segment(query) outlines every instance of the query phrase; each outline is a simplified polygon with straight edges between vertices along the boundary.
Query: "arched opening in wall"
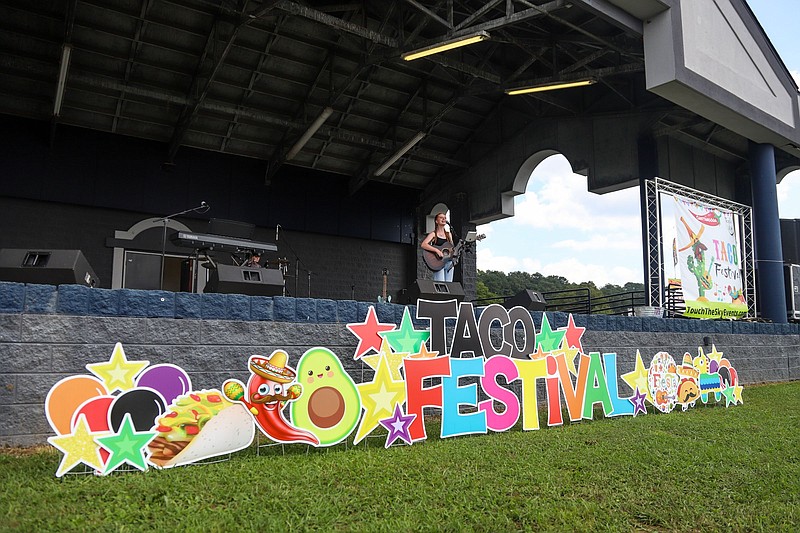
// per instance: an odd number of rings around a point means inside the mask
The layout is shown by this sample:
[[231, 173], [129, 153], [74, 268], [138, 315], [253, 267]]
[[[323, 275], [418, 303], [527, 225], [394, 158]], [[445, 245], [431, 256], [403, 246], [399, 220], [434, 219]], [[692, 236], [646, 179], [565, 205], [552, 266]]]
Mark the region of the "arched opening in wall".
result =
[[[148, 218], [137, 223], [127, 230], [115, 232], [113, 257], [112, 288], [155, 289], [163, 288], [175, 292], [187, 290], [185, 278], [194, 276], [185, 271], [188, 264], [191, 272], [199, 268], [198, 260], [188, 258], [186, 254], [175, 254], [170, 243], [165, 241], [165, 235], [177, 231], [191, 232], [190, 228], [178, 221], [171, 219], [165, 221], [163, 218]], [[204, 269], [202, 276], [197, 276], [197, 286], [191, 289], [202, 292], [207, 276]], [[162, 249], [166, 247], [168, 251], [162, 255]]]
[[800, 170], [796, 169], [788, 172], [777, 185], [777, 189], [779, 216], [782, 219], [800, 219]]
[[424, 235], [420, 237], [422, 237], [435, 230], [435, 217], [440, 213], [444, 213], [449, 221], [450, 219], [450, 210], [448, 206], [444, 203], [436, 203], [431, 209], [425, 218], [425, 222]]
[[800, 236], [797, 231], [800, 227], [800, 177], [800, 170], [794, 169], [786, 169], [783, 177], [779, 174], [778, 179], [782, 178], [777, 186], [778, 208], [780, 220], [782, 255], [785, 266], [785, 280], [787, 292], [787, 301], [790, 313], [796, 318], [800, 315], [800, 297], [797, 292], [797, 288], [800, 283], [800, 245]]
[[478, 245], [477, 268], [482, 271], [539, 273], [543, 276], [561, 276], [571, 283], [593, 282], [598, 288], [611, 284], [623, 287], [628, 283], [640, 284], [644, 282], [639, 191], [637, 187], [600, 195], [587, 191], [587, 177], [575, 173], [566, 157], [553, 151], [545, 151], [531, 156], [521, 167], [512, 190], [505, 194], [514, 205], [509, 207], [514, 216], [477, 227], [487, 238]]

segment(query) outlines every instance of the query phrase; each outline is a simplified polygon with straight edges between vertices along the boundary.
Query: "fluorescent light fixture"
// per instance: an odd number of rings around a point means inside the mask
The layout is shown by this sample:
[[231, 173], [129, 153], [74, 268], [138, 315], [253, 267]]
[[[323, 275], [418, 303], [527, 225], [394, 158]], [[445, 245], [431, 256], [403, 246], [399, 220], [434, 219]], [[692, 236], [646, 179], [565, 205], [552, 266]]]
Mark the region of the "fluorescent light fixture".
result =
[[374, 172], [374, 176], [380, 176], [394, 163], [424, 138], [425, 134], [424, 132], [419, 132], [401, 147], [390, 157]]
[[285, 157], [286, 162], [293, 159], [330, 116], [333, 112], [332, 107], [327, 107], [322, 110], [320, 115], [315, 119], [305, 132], [292, 147], [287, 153]]
[[66, 43], [63, 47], [61, 60], [58, 77], [56, 92], [54, 102], [54, 107], [53, 116], [59, 116], [60, 114], [64, 94], [67, 75], [69, 67], [72, 46]]
[[506, 90], [506, 94], [511, 95], [516, 95], [555, 90], [578, 87], [592, 85], [598, 81], [594, 79], [587, 79], [583, 80], [566, 82], [560, 82], [520, 88]]
[[403, 60], [410, 61], [456, 48], [479, 42], [489, 39], [490, 35], [484, 31], [461, 37], [440, 43], [435, 44], [421, 49], [405, 53], [401, 55]]

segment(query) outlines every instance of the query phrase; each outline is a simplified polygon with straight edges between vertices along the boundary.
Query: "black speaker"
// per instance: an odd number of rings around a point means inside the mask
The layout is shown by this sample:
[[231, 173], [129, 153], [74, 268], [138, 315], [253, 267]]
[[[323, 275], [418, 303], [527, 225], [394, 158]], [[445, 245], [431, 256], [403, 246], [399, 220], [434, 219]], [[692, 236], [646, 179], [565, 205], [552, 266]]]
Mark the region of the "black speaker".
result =
[[267, 296], [276, 296], [282, 294], [284, 285], [283, 275], [279, 269], [256, 268], [230, 265], [218, 264], [216, 268], [211, 271], [210, 278], [203, 291], [211, 293], [220, 293]]
[[796, 219], [781, 219], [780, 224], [783, 260], [785, 263], [800, 264], [800, 220]]
[[545, 299], [542, 294], [536, 291], [526, 289], [522, 291], [504, 301], [503, 306], [507, 309], [518, 306], [520, 306], [530, 311], [545, 311], [547, 306]]
[[800, 265], [794, 264], [786, 264], [784, 267], [785, 279], [786, 297], [788, 312], [788, 319], [793, 320], [800, 319]]
[[7, 281], [55, 285], [64, 284], [76, 284], [94, 287], [99, 285], [99, 279], [80, 250], [41, 250], [19, 249], [0, 249], [0, 279]]
[[408, 295], [409, 303], [415, 304], [417, 299], [421, 299], [433, 301], [442, 301], [455, 299], [460, 302], [464, 300], [465, 294], [463, 288], [459, 282], [449, 282], [435, 281], [427, 279], [417, 279], [408, 290]]

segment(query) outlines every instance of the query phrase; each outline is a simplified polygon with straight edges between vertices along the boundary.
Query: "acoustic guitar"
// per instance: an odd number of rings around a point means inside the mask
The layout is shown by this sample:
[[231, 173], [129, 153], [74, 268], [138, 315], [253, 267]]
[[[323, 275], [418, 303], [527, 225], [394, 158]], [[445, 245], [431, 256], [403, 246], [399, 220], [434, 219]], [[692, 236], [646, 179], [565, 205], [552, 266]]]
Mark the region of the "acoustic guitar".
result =
[[[454, 267], [458, 263], [465, 243], [462, 239], [454, 247], [451, 242], [446, 242], [441, 245], [430, 244], [431, 246], [439, 250], [443, 255], [441, 259], [434, 253], [427, 250], [423, 250], [423, 259], [427, 267], [434, 272], [441, 270], [444, 266], [447, 260], [451, 260]], [[484, 239], [487, 235], [481, 234], [476, 237], [477, 242]]]

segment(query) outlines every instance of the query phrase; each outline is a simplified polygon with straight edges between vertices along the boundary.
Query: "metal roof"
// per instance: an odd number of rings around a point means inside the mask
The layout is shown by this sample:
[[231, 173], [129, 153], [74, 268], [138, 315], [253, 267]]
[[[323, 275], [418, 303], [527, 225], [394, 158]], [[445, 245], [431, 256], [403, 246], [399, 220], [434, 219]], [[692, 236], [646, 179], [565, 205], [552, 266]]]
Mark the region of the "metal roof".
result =
[[[350, 176], [353, 190], [371, 180], [424, 190], [436, 178], [462, 173], [478, 156], [499, 145], [524, 126], [543, 118], [652, 111], [662, 111], [652, 130], [658, 135], [675, 135], [735, 161], [746, 155], [746, 140], [645, 90], [643, 46], [639, 19], [594, 8], [594, 1], [484, 0], [423, 2], [416, 0], [373, 0], [348, 3], [248, 0], [3, 0], [0, 15], [0, 112], [70, 125], [163, 142], [167, 165], [184, 146], [267, 160], [267, 179], [286, 164]], [[413, 61], [403, 61], [401, 54], [455, 37], [485, 31], [488, 40]], [[590, 87], [521, 96], [507, 96], [506, 89], [558, 80], [589, 78], [598, 82]], [[382, 174], [375, 171], [404, 145], [415, 138], [419, 140]], [[298, 151], [291, 150], [319, 117], [321, 125]], [[54, 117], [60, 68], [65, 68], [63, 99]]]

